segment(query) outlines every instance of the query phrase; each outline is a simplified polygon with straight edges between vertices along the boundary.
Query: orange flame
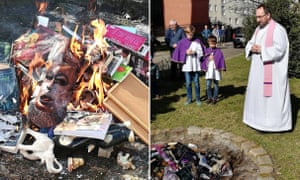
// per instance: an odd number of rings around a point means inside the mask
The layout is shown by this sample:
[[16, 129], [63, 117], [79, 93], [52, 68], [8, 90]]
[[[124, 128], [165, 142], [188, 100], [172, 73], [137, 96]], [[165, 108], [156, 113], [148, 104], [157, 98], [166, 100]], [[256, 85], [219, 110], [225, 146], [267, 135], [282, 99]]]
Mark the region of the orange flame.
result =
[[77, 24], [74, 31], [74, 35], [71, 40], [70, 47], [72, 53], [79, 58], [81, 58], [83, 56], [84, 52], [83, 53], [82, 48], [81, 43], [80, 43], [75, 39], [75, 35], [78, 29], [78, 25]]
[[91, 24], [94, 28], [95, 26], [94, 33], [94, 41], [95, 41], [93, 45], [89, 47], [86, 54], [86, 58], [89, 59], [90, 59], [90, 54], [96, 47], [96, 45], [99, 49], [100, 47], [100, 51], [102, 55], [108, 46], [109, 47], [108, 43], [107, 43], [103, 37], [106, 33], [106, 27], [104, 21], [100, 19], [96, 19], [92, 21], [91, 20]]
[[[91, 22], [91, 25], [95, 28], [94, 31], [93, 38], [92, 36], [87, 40], [94, 42], [90, 47], [83, 47], [86, 46], [84, 38], [84, 29], [82, 32], [83, 37], [81, 41], [76, 40], [75, 35], [78, 29], [77, 25], [74, 30], [74, 35], [71, 39], [69, 48], [74, 56], [79, 59], [83, 59], [87, 60], [82, 66], [80, 70], [76, 88], [73, 92], [73, 97], [71, 101], [66, 108], [69, 110], [82, 110], [96, 112], [103, 108], [103, 102], [105, 94], [111, 85], [109, 84], [105, 84], [102, 78], [103, 70], [105, 65], [103, 61], [106, 49], [109, 45], [108, 44], [103, 37], [106, 33], [106, 29], [105, 25], [103, 21], [98, 19]], [[29, 101], [35, 89], [38, 88], [37, 81], [32, 77], [41, 76], [39, 68], [44, 67], [47, 69], [51, 66], [53, 62], [49, 59], [46, 63], [41, 54], [36, 53], [34, 57], [30, 62], [28, 69], [28, 73], [26, 73], [25, 80], [20, 87], [21, 91], [21, 97], [20, 110], [25, 116], [28, 112]], [[101, 53], [101, 60], [95, 62], [90, 60], [94, 52], [97, 54]], [[85, 97], [87, 92], [91, 92], [91, 97]]]
[[28, 113], [28, 97], [29, 99], [28, 87], [24, 87], [23, 86], [22, 91], [21, 95], [22, 93], [21, 100], [22, 104], [21, 105], [21, 113], [25, 115], [29, 114]]
[[[92, 111], [96, 112], [103, 107], [103, 102], [105, 94], [110, 85], [104, 83], [102, 79], [103, 67], [104, 66], [102, 62], [93, 64], [92, 60], [92, 56], [94, 52], [100, 52], [102, 56], [105, 52], [107, 47], [109, 47], [108, 43], [105, 41], [104, 36], [106, 32], [106, 27], [104, 21], [100, 19], [92, 20], [91, 24], [94, 28], [93, 40], [94, 44], [86, 45], [87, 49], [84, 55], [84, 58], [87, 60], [81, 69], [77, 81], [79, 85], [73, 93], [73, 98], [72, 102], [68, 105], [67, 110], [83, 110]], [[84, 35], [86, 26], [82, 26], [82, 39], [81, 44], [75, 40], [75, 36], [72, 37], [72, 40], [70, 46], [71, 52], [76, 55], [80, 58], [83, 57], [82, 44], [84, 44], [85, 40], [85, 36]], [[95, 100], [92, 104], [81, 95], [86, 90], [92, 91], [95, 96]], [[92, 73], [90, 73], [88, 79], [82, 77], [86, 72], [88, 68], [92, 68]], [[74, 31], [74, 35], [77, 33], [78, 28], [77, 25]]]
[[[37, 81], [34, 78], [33, 72], [37, 73], [39, 72], [35, 70], [45, 65], [45, 62], [42, 57], [41, 54], [37, 53], [35, 53], [35, 55], [33, 59], [31, 61], [29, 65], [28, 72], [26, 75], [28, 77], [25, 77], [25, 81], [21, 86], [22, 91], [20, 95], [20, 110], [22, 114], [27, 115], [28, 111], [29, 101], [31, 94], [32, 91], [33, 93], [37, 85]], [[40, 76], [40, 74], [36, 74], [36, 76]], [[29, 83], [26, 82], [29, 81]]]
[[39, 14], [44, 14], [46, 11], [48, 4], [48, 2], [44, 1], [46, 2], [40, 2], [37, 0], [35, 2], [35, 3], [37, 10]]
[[97, 90], [96, 93], [98, 100], [98, 105], [101, 106], [102, 106], [102, 105], [104, 98], [104, 91], [102, 77], [102, 67], [100, 67], [98, 72], [97, 72], [95, 76], [95, 80], [94, 82]]
[[[79, 87], [74, 91], [72, 104], [69, 104], [67, 108], [69, 110], [84, 110], [96, 112], [103, 107], [103, 102], [105, 94], [105, 89], [103, 88], [108, 86], [104, 84], [102, 78], [102, 64], [93, 64], [92, 67], [93, 71], [88, 80], [89, 81], [81, 81]], [[92, 91], [96, 98], [94, 103], [92, 104], [84, 99], [82, 99], [82, 93], [86, 90]]]

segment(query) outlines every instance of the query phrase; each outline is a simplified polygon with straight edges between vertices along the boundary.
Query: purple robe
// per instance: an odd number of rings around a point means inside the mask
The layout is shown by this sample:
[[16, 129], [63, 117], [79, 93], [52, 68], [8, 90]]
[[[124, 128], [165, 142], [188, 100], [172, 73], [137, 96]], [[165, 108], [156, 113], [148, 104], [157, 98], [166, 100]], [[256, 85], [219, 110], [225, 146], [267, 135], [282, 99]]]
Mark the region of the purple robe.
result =
[[201, 64], [201, 68], [203, 71], [207, 71], [207, 67], [209, 60], [209, 56], [212, 52], [214, 56], [214, 60], [215, 64], [217, 70], [224, 70], [225, 72], [226, 68], [224, 56], [222, 52], [219, 48], [206, 48], [205, 51], [204, 59], [202, 63]]
[[185, 39], [180, 40], [177, 45], [177, 46], [174, 51], [172, 55], [172, 56], [171, 60], [178, 63], [182, 63], [185, 64], [186, 60], [186, 54], [187, 48], [188, 50], [190, 46], [193, 41], [200, 43], [202, 47], [204, 47], [201, 41], [198, 39], [192, 38], [194, 39], [183, 38]]

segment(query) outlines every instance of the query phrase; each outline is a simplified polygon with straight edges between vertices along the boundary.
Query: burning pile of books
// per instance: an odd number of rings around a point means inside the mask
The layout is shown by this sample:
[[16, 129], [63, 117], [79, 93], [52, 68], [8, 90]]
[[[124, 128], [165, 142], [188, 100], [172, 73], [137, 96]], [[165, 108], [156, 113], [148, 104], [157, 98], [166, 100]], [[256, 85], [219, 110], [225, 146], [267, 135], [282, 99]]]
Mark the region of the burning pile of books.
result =
[[[72, 29], [55, 21], [55, 28], [48, 27], [51, 22], [46, 16], [40, 15], [36, 17], [33, 28], [14, 41], [10, 57], [10, 65], [16, 68], [16, 73], [19, 93], [16, 102], [19, 106], [19, 110], [25, 119], [39, 128], [43, 129], [47, 129], [55, 127], [60, 128], [66, 124], [71, 119], [66, 117], [75, 114], [71, 112], [82, 112], [81, 115], [87, 112], [94, 115], [84, 115], [95, 117], [95, 114], [112, 114], [117, 116], [118, 120], [124, 121], [132, 121], [133, 129], [138, 135], [142, 135], [141, 139], [148, 144], [148, 131], [149, 131], [147, 111], [142, 111], [144, 119], [140, 123], [139, 111], [140, 99], [144, 105], [147, 100], [147, 81], [142, 82], [143, 78], [130, 78], [130, 81], [137, 81], [139, 85], [143, 90], [143, 97], [139, 99], [136, 109], [124, 108], [124, 104], [114, 112], [115, 108], [111, 107], [109, 103], [104, 104], [104, 100], [111, 102], [113, 95], [108, 95], [111, 89], [124, 81], [129, 76], [136, 76], [141, 74], [145, 80], [148, 69], [147, 59], [148, 53], [147, 38], [129, 32], [113, 25], [105, 25], [104, 21], [100, 19], [94, 19], [88, 24], [77, 25]], [[99, 133], [85, 137], [89, 138], [104, 139], [109, 126], [113, 120], [111, 115], [93, 122], [93, 126], [83, 126], [89, 130], [94, 130], [101, 127], [102, 135], [98, 137]], [[137, 68], [136, 63], [138, 64], [141, 59], [146, 62], [141, 66]], [[130, 114], [130, 119], [126, 119], [120, 113]], [[118, 86], [121, 88], [135, 89], [135, 87], [127, 86], [126, 87]], [[81, 123], [82, 119], [76, 119], [76, 124]], [[55, 133], [62, 132], [60, 129], [53, 132]], [[80, 125], [79, 129], [84, 127]]]

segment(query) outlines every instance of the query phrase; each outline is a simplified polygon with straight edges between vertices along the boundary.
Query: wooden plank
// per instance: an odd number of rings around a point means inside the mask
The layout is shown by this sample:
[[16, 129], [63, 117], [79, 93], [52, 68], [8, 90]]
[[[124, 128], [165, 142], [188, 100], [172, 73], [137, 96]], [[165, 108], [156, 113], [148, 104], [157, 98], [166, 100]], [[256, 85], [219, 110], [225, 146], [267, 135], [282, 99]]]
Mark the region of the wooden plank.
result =
[[134, 132], [139, 135], [142, 140], [148, 144], [149, 142], [149, 126], [150, 122], [149, 111], [149, 91], [147, 86], [145, 85], [137, 78], [131, 72], [122, 82], [118, 83], [112, 88], [108, 91], [108, 95], [104, 100], [104, 104], [106, 108], [110, 111], [118, 118], [123, 122], [126, 121], [130, 121], [132, 125]]
[[108, 110], [112, 112], [119, 120], [123, 122], [128, 121], [132, 122], [131, 123], [131, 129], [147, 144], [149, 144], [149, 128], [147, 129], [142, 128], [138, 122], [136, 121], [127, 113], [117, 104], [109, 98], [107, 98], [104, 100], [104, 104]]

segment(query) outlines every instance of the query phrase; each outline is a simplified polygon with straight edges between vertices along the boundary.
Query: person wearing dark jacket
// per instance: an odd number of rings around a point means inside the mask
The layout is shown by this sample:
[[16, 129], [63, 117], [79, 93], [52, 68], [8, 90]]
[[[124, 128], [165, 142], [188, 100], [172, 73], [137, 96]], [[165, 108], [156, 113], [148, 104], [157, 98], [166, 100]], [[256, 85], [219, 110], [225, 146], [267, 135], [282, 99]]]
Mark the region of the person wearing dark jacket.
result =
[[[181, 39], [185, 38], [185, 34], [183, 29], [177, 24], [176, 20], [170, 20], [169, 24], [169, 28], [167, 30], [165, 34], [165, 41], [170, 50], [170, 56], [172, 56], [174, 50], [177, 46], [177, 44]], [[181, 76], [181, 71], [180, 73], [181, 68], [181, 64], [171, 61], [171, 77], [172, 79], [176, 79], [176, 75], [177, 76], [179, 72]]]

